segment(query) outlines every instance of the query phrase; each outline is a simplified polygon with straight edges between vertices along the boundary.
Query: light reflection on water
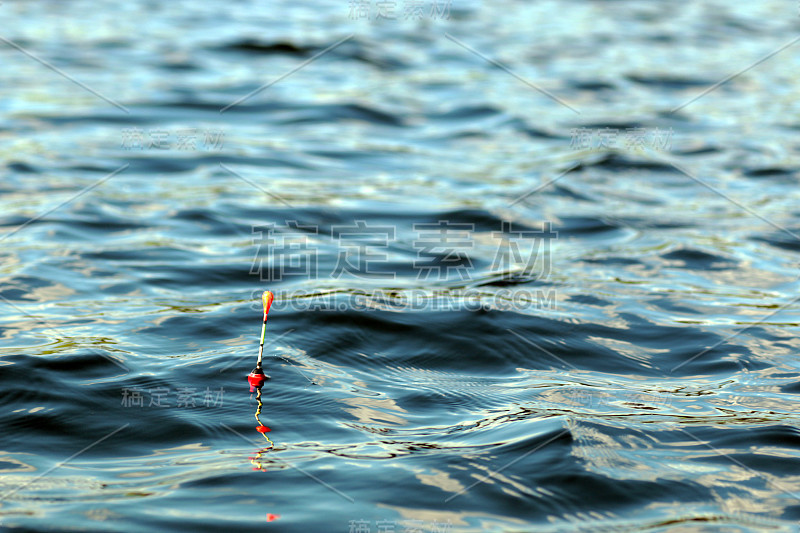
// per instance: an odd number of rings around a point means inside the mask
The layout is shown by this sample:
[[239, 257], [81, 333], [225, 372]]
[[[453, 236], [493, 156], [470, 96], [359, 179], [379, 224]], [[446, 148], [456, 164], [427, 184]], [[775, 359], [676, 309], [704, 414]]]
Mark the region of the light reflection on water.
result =
[[[5, 42], [0, 47], [7, 82], [0, 89], [0, 234], [0, 429], [0, 527], [100, 530], [217, 530], [348, 531], [355, 523], [452, 531], [712, 530], [796, 530], [797, 382], [798, 201], [795, 104], [797, 7], [773, 0], [756, 4], [650, 2], [452, 2], [449, 18], [353, 19], [351, 3], [330, 0], [310, 6], [287, 2], [171, 3], [3, 2], [4, 38], [73, 77], [77, 84]], [[334, 277], [343, 246], [334, 229], [361, 221], [394, 229], [379, 270], [394, 277]], [[422, 278], [418, 225], [472, 224], [465, 246], [470, 268]], [[267, 254], [263, 228], [272, 223], [312, 247], [318, 275], [267, 281], [283, 263]], [[497, 268], [496, 255], [514, 227], [540, 232], [549, 223], [557, 234], [531, 271]], [[270, 318], [261, 420], [244, 378], [256, 353], [259, 293], [268, 288], [280, 296]], [[123, 390], [169, 390], [170, 406], [125, 406]], [[218, 404], [177, 407], [175, 397], [184, 389], [222, 391]], [[254, 424], [263, 421], [276, 445], [265, 452]], [[305, 66], [224, 111], [228, 105], [307, 62]], [[749, 66], [753, 67], [705, 94], [706, 88]], [[645, 133], [644, 147], [631, 143], [634, 130]]]

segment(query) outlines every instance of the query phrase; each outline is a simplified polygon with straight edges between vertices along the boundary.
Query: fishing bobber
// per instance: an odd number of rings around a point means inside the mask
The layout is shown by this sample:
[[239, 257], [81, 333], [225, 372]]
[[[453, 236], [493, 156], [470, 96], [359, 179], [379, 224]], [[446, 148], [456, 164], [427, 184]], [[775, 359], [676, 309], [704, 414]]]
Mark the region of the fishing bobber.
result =
[[262, 369], [262, 364], [263, 350], [268, 313], [274, 298], [272, 291], [265, 291], [262, 296], [263, 310], [264, 308], [261, 338], [256, 368], [248, 375], [247, 379], [250, 385], [250, 392], [253, 392], [257, 388], [261, 388], [266, 380], [270, 377], [265, 375]]
[[269, 379], [269, 376], [265, 375], [263, 371], [260, 367], [256, 367], [248, 376], [247, 379], [250, 385], [250, 392], [252, 392], [256, 389], [262, 387], [267, 379]]

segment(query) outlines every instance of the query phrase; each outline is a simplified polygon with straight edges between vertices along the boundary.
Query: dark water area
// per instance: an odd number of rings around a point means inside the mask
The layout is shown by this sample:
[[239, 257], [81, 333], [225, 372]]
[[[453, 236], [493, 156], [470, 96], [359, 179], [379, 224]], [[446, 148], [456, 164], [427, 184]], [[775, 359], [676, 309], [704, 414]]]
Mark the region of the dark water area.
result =
[[[800, 278], [800, 139], [800, 6], [795, 2], [652, 1], [364, 2], [71, 2], [6, 0], [0, 3], [0, 427], [0, 531], [238, 531], [325, 532], [800, 531]], [[261, 324], [261, 292], [276, 293], [267, 328], [264, 369], [272, 377], [256, 395], [244, 380], [256, 362]]]

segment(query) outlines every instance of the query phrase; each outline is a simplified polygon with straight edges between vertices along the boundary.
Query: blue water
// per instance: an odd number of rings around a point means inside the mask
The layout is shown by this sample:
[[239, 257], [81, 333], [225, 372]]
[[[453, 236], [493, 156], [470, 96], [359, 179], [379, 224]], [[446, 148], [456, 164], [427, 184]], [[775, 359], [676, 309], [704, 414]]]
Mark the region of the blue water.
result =
[[[363, 2], [74, 2], [4, 0], [0, 6], [0, 165], [0, 529], [11, 531], [249, 531], [324, 532], [797, 531], [800, 526], [800, 341], [799, 87], [800, 9], [794, 2], [653, 1]], [[263, 290], [276, 293], [267, 328], [264, 369], [272, 377], [256, 395], [245, 382], [258, 354]]]

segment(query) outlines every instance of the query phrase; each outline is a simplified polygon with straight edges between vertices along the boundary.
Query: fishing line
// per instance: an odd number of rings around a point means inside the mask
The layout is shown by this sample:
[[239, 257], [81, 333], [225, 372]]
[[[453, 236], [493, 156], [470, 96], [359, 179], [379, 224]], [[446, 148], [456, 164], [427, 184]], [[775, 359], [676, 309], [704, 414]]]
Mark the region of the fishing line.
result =
[[274, 294], [270, 291], [265, 291], [262, 296], [262, 302], [264, 311], [259, 351], [256, 366], [247, 377], [250, 387], [251, 392], [256, 391], [256, 398], [258, 406], [255, 414], [255, 418], [258, 424], [256, 430], [264, 436], [269, 446], [258, 451], [256, 455], [250, 459], [255, 469], [265, 471], [261, 461], [262, 454], [274, 447], [274, 442], [266, 435], [272, 430], [261, 422], [260, 416], [263, 406], [261, 399], [261, 390], [264, 383], [270, 377], [264, 374], [262, 366], [264, 344], [265, 340], [265, 333], [269, 310], [274, 299]]

